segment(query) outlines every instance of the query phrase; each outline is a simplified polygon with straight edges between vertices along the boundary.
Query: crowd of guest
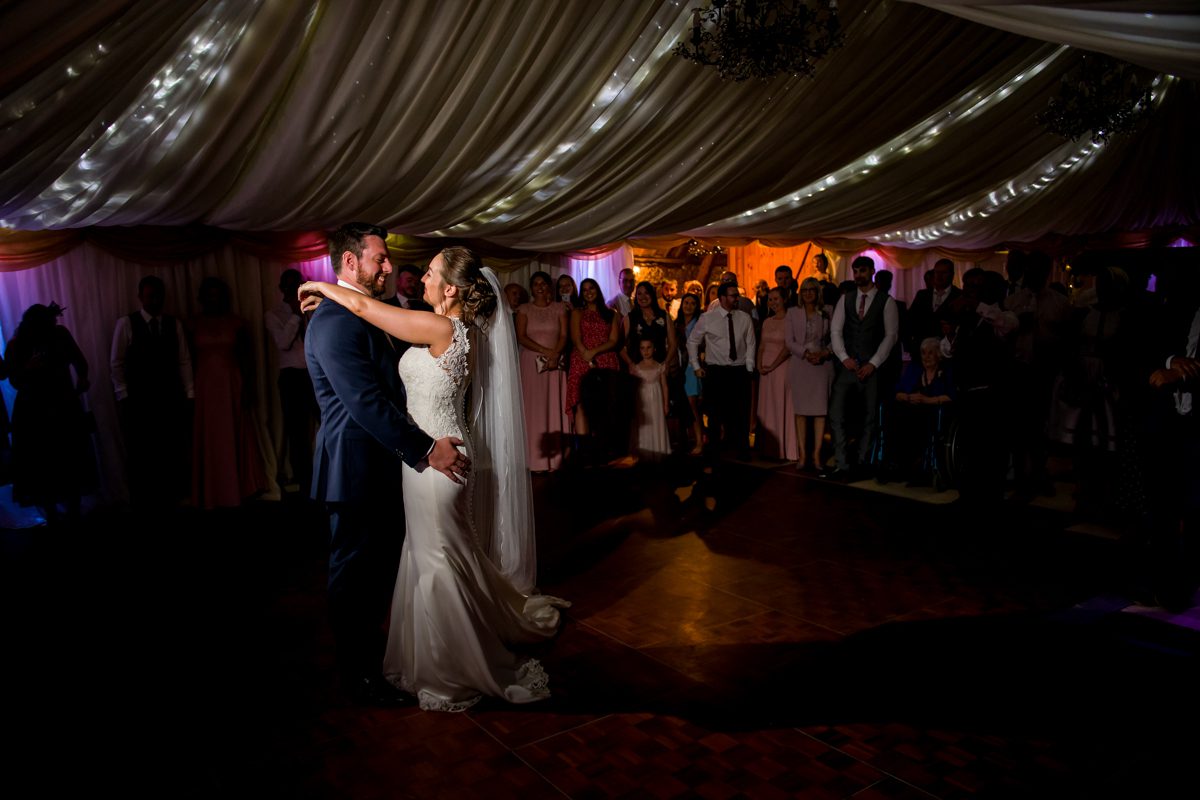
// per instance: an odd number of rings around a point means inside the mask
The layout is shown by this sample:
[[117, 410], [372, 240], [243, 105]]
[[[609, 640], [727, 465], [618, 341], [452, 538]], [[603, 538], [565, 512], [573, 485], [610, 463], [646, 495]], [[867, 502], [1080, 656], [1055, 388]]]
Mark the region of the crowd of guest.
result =
[[852, 261], [850, 281], [834, 284], [823, 253], [814, 260], [815, 275], [796, 285], [790, 265], [777, 268], [773, 287], [761, 282], [746, 297], [732, 272], [711, 285], [637, 282], [631, 269], [620, 275], [620, 293], [606, 302], [596, 281], [584, 280], [577, 295], [569, 275], [558, 278], [554, 298], [549, 274], [537, 273], [530, 286], [534, 299], [516, 308], [522, 346], [532, 357], [525, 386], [531, 469], [547, 472], [572, 461], [587, 465], [631, 458], [657, 460], [669, 454], [730, 454], [792, 461], [801, 469], [835, 480], [906, 481], [910, 486], [956, 487], [964, 504], [986, 512], [1007, 498], [1020, 504], [1055, 490], [1046, 466], [1053, 447], [1073, 460], [1077, 511], [1119, 519], [1149, 536], [1161, 569], [1200, 578], [1200, 545], [1196, 540], [1198, 434], [1190, 390], [1197, 380], [1196, 351], [1200, 294], [1193, 276], [1160, 281], [1157, 293], [1118, 268], [1099, 270], [1094, 290], [1070, 300], [1065, 286], [1050, 284], [1051, 260], [1040, 253], [1011, 252], [1006, 275], [976, 267], [965, 271], [956, 287], [954, 262], [938, 260], [909, 306], [891, 296], [892, 276], [864, 255]]
[[[584, 280], [577, 291], [572, 277], [536, 273], [529, 284], [531, 298], [514, 309], [523, 354], [530, 464], [537, 471], [556, 470], [573, 457], [588, 463], [680, 453], [727, 452], [793, 461], [801, 468], [841, 481], [869, 477], [942, 487], [953, 482], [967, 499], [989, 502], [1003, 497], [1011, 473], [1019, 501], [1053, 490], [1045, 464], [1054, 443], [1067, 444], [1077, 461], [1080, 505], [1112, 500], [1122, 429], [1116, 382], [1142, 383], [1122, 396], [1146, 395], [1149, 371], [1132, 372], [1128, 343], [1137, 339], [1144, 355], [1155, 351], [1144, 335], [1148, 294], [1117, 269], [1100, 272], [1095, 292], [1072, 304], [1063, 287], [1049, 285], [1051, 260], [1043, 256], [1013, 252], [1006, 276], [978, 268], [967, 270], [957, 287], [953, 262], [943, 259], [924, 275], [925, 285], [906, 306], [891, 295], [891, 275], [865, 256], [853, 260], [851, 280], [837, 286], [822, 253], [813, 260], [816, 275], [797, 285], [790, 265], [777, 268], [774, 287], [761, 281], [747, 297], [730, 271], [712, 285], [637, 282], [632, 270], [621, 272], [619, 293], [606, 301], [596, 281]], [[642, 434], [651, 427], [668, 431], [667, 440]]]
[[[233, 312], [231, 287], [218, 277], [204, 277], [198, 288], [195, 314], [182, 319], [166, 310], [167, 285], [160, 277], [147, 275], [137, 284], [137, 309], [112, 322], [108, 364], [125, 475], [122, 484], [133, 507], [155, 510], [187, 505], [200, 509], [233, 508], [264, 493], [268, 484], [255, 414], [255, 367], [248, 320]], [[97, 490], [96, 418], [88, 406], [89, 364], [69, 330], [60, 321], [64, 308], [37, 304], [28, 308], [8, 346], [0, 379], [7, 378], [16, 392], [10, 427], [5, 416], [5, 447], [11, 434], [11, 464], [3, 476], [12, 480], [14, 501], [38, 509], [49, 524], [72, 523], [79, 517], [81, 496]], [[290, 465], [279, 483], [293, 481], [306, 492], [310, 478], [317, 407], [304, 363], [303, 336], [305, 321], [296, 301], [300, 272], [287, 269], [280, 278], [280, 305], [264, 313], [265, 325], [278, 352], [278, 381], [284, 445], [282, 455]]]
[[[520, 352], [529, 469], [535, 471], [706, 454], [792, 461], [797, 467], [838, 481], [868, 478], [957, 488], [963, 501], [987, 510], [1003, 500], [1010, 485], [1018, 503], [1054, 491], [1046, 463], [1053, 448], [1073, 458], [1077, 509], [1139, 525], [1176, 570], [1200, 561], [1193, 535], [1197, 502], [1195, 382], [1200, 290], [1186, 270], [1159, 281], [1158, 291], [1148, 293], [1144, 279], [1115, 268], [1098, 271], [1093, 289], [1071, 300], [1063, 286], [1051, 284], [1049, 257], [1013, 251], [1005, 275], [977, 268], [965, 271], [957, 287], [953, 262], [937, 261], [909, 306], [891, 296], [891, 274], [863, 255], [851, 263], [851, 280], [835, 285], [823, 253], [814, 258], [815, 275], [798, 284], [787, 264], [744, 295], [732, 271], [712, 284], [638, 281], [632, 269], [621, 272], [617, 296], [605, 299], [598, 281], [536, 272], [526, 286], [506, 286]], [[200, 282], [196, 314], [184, 320], [165, 311], [165, 282], [149, 276], [138, 285], [138, 309], [114, 321], [109, 367], [121, 430], [130, 498], [136, 505], [190, 504], [201, 509], [229, 507], [261, 494], [268, 484], [254, 416], [254, 363], [247, 320], [233, 312], [230, 287], [214, 276]], [[27, 308], [0, 365], [17, 394], [11, 420], [0, 418], [14, 498], [56, 522], [78, 516], [81, 494], [96, 483], [87, 362], [53, 304]], [[305, 493], [311, 475], [316, 406], [304, 359], [305, 320], [295, 295], [302, 276], [288, 269], [279, 281], [280, 300], [263, 315], [276, 353], [283, 434], [278, 481]], [[421, 270], [397, 269], [395, 305], [423, 309]]]
[[[694, 454], [731, 452], [749, 458], [752, 431], [762, 452], [817, 466], [824, 434], [830, 382], [829, 317], [822, 302], [832, 283], [810, 278], [798, 293], [788, 265], [775, 271], [776, 287], [758, 286], [758, 298], [743, 296], [735, 274], [727, 271], [707, 289], [697, 280], [686, 281], [638, 282], [631, 268], [619, 273], [617, 295], [605, 299], [597, 282], [587, 278], [576, 287], [571, 275], [533, 274], [525, 302], [519, 302], [521, 287], [511, 283], [505, 290], [514, 313], [522, 357], [529, 463], [536, 472], [554, 471], [571, 459], [581, 465], [661, 459], [674, 452]], [[814, 263], [820, 276], [827, 276], [828, 260], [821, 254]]]

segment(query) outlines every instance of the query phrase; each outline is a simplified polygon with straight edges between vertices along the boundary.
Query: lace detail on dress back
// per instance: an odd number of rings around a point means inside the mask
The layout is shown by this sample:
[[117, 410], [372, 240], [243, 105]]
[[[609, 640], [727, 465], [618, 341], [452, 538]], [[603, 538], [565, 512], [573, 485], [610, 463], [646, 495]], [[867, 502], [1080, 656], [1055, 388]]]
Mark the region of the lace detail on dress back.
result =
[[401, 359], [398, 367], [407, 395], [408, 413], [419, 427], [434, 439], [450, 436], [463, 437], [462, 402], [464, 393], [469, 383], [469, 366], [470, 344], [467, 327], [458, 317], [451, 317], [453, 332], [451, 343], [440, 356], [435, 357], [430, 354], [428, 346], [414, 346], [409, 348]]

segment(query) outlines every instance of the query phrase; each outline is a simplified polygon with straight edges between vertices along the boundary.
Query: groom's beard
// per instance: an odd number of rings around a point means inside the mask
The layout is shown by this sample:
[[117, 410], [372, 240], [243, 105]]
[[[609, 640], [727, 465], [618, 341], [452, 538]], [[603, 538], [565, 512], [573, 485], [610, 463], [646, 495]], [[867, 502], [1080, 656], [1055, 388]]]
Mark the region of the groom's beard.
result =
[[373, 298], [378, 299], [382, 297], [385, 291], [387, 274], [381, 272], [373, 274], [369, 269], [360, 268], [356, 269], [355, 278], [356, 282], [367, 294]]

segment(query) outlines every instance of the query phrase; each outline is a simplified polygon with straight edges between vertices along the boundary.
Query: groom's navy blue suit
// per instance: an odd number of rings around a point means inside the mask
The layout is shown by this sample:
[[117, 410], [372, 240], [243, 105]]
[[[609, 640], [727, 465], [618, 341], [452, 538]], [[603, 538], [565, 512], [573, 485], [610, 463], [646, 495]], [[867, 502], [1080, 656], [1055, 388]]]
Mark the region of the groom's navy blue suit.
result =
[[396, 575], [398, 557], [405, 530], [401, 490], [401, 461], [415, 467], [431, 450], [434, 440], [416, 426], [406, 412], [406, 394], [397, 372], [399, 353], [385, 334], [332, 301], [325, 301], [314, 312], [306, 333], [306, 358], [322, 417], [315, 444], [312, 498], [326, 504], [331, 521], [331, 551], [329, 567], [329, 608], [343, 680], [354, 681], [380, 675], [384, 645], [382, 629]]

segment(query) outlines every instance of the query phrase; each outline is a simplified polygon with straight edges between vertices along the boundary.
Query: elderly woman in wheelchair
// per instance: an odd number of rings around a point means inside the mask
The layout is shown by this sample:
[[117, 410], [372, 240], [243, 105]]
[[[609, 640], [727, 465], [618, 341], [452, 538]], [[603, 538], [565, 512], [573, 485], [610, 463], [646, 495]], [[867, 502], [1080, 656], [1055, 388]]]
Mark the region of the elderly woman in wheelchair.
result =
[[938, 338], [930, 337], [920, 342], [920, 359], [910, 363], [897, 385], [893, 440], [897, 451], [895, 462], [903, 470], [908, 470], [911, 476], [908, 486], [921, 486], [944, 482], [947, 471], [940, 454], [945, 434], [951, 420], [955, 390], [948, 362], [942, 361]]

